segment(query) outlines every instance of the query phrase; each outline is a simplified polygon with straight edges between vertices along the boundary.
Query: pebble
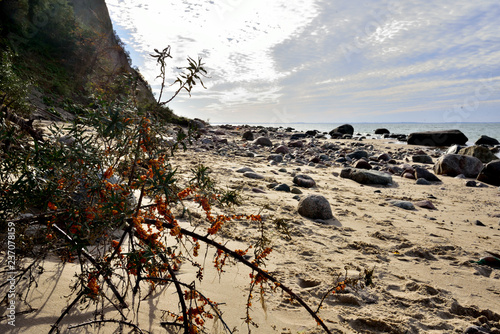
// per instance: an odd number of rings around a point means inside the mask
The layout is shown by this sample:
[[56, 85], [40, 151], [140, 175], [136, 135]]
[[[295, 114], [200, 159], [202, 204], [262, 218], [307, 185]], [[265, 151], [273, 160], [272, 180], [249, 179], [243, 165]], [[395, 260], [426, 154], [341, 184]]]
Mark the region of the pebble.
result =
[[251, 168], [247, 167], [242, 167], [244, 168], [241, 168], [235, 171], [238, 173], [253, 172], [254, 172]]
[[295, 184], [298, 186], [307, 188], [311, 188], [316, 186], [316, 184], [315, 182], [310, 176], [306, 175], [298, 175], [294, 177], [293, 182]]
[[408, 201], [404, 201], [394, 200], [389, 202], [391, 205], [407, 210], [415, 210], [414, 204]]
[[279, 191], [289, 192], [291, 191], [289, 186], [286, 184], [281, 184], [279, 185], [275, 187], [274, 186], [274, 190]]
[[433, 210], [437, 210], [437, 209], [433, 204], [431, 201], [425, 200], [423, 201], [419, 201], [414, 204], [417, 206], [423, 208], [425, 208]]
[[466, 187], [477, 187], [477, 185], [476, 181], [470, 180], [471, 181], [467, 181], [465, 184]]
[[294, 187], [294, 188], [291, 189], [291, 192], [294, 194], [303, 194], [303, 192], [299, 189]]
[[484, 226], [482, 227], [487, 226], [485, 224], [478, 220], [476, 220], [475, 223], [476, 226]]
[[264, 179], [264, 176], [261, 175], [254, 172], [246, 171], [248, 172], [244, 172], [243, 175], [244, 176], [248, 178], [257, 179]]

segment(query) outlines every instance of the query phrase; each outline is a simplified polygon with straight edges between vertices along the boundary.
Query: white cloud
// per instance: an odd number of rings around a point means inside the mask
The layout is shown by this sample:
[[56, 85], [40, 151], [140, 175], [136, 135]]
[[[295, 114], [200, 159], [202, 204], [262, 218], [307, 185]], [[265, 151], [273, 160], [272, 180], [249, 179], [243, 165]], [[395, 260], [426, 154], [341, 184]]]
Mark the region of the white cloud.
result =
[[[496, 85], [500, 74], [497, 68], [500, 58], [500, 42], [497, 19], [500, 15], [500, 6], [495, 0], [469, 1], [464, 0], [432, 2], [421, 0], [406, 1], [384, 0], [366, 2], [321, 0], [267, 1], [220, 0], [204, 1], [185, 0], [181, 2], [158, 0], [106, 0], [114, 22], [128, 32], [125, 42], [141, 55], [137, 64], [145, 77], [156, 87], [158, 83], [153, 82], [158, 72], [154, 62], [148, 55], [153, 49], [171, 45], [173, 58], [169, 76], [175, 78], [175, 66], [185, 66], [185, 57], [203, 55], [210, 77], [206, 82], [208, 90], [196, 90], [190, 103], [183, 97], [179, 97], [173, 108], [196, 107], [199, 113], [212, 113], [218, 120], [244, 118], [251, 112], [253, 119], [264, 121], [267, 117], [271, 106], [287, 109], [296, 121], [301, 117], [312, 122], [311, 115], [328, 122], [347, 110], [369, 116], [375, 105], [380, 115], [422, 109], [441, 110], [475, 89], [482, 78], [493, 77]], [[484, 100], [485, 112], [494, 106], [499, 97], [496, 92]]]

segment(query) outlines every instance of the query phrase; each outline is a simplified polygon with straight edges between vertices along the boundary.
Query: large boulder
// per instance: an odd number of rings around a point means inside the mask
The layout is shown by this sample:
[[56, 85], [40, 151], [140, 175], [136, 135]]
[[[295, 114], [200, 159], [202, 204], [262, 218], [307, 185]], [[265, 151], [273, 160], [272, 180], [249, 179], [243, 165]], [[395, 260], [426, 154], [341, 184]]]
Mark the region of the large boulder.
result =
[[272, 143], [270, 139], [266, 137], [262, 136], [262, 137], [257, 138], [253, 143], [257, 145], [272, 147], [273, 144]]
[[438, 159], [434, 166], [434, 170], [435, 174], [440, 175], [456, 176], [462, 174], [467, 177], [471, 177], [476, 178], [481, 171], [483, 167], [483, 163], [477, 158], [470, 156], [454, 154], [448, 154], [444, 155]]
[[386, 134], [390, 134], [390, 131], [388, 129], [384, 128], [379, 128], [375, 130], [374, 133], [377, 134], [382, 134], [380, 135]]
[[300, 200], [298, 206], [298, 210], [299, 214], [307, 218], [314, 219], [320, 219], [325, 220], [332, 219], [333, 216], [330, 204], [326, 198], [320, 195], [308, 195]]
[[409, 135], [407, 139], [407, 143], [411, 145], [436, 146], [450, 146], [454, 144], [465, 145], [468, 139], [460, 130], [443, 130], [441, 131], [436, 131], [416, 132]]
[[500, 186], [500, 160], [494, 160], [485, 165], [483, 169], [481, 171], [477, 178], [478, 181], [484, 182], [492, 185], [499, 186]]
[[330, 135], [343, 134], [341, 135], [347, 134], [352, 136], [354, 134], [354, 130], [353, 126], [348, 124], [345, 124], [338, 127], [337, 127], [331, 131], [330, 130]]
[[253, 141], [254, 139], [254, 135], [252, 131], [245, 131], [242, 136], [243, 139], [249, 141]]
[[500, 144], [498, 140], [494, 138], [489, 137], [485, 135], [482, 135], [475, 143], [475, 145], [482, 145], [493, 146], [498, 145]]
[[361, 184], [372, 184], [387, 185], [392, 183], [392, 179], [391, 175], [383, 172], [372, 170], [368, 170], [352, 168], [343, 168], [340, 174], [340, 177], [350, 179], [355, 181]]
[[459, 153], [458, 154], [476, 157], [484, 163], [489, 163], [489, 162], [497, 159], [497, 157], [487, 148], [483, 146], [471, 146], [460, 149]]

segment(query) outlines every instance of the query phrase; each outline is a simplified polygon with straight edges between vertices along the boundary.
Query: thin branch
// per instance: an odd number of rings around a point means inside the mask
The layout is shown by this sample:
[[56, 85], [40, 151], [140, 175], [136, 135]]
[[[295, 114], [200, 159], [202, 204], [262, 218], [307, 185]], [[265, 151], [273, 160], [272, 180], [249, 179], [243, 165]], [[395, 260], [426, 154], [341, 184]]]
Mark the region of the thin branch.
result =
[[[212, 303], [209, 298], [205, 297], [201, 292], [195, 289], [189, 284], [183, 283], [185, 282], [178, 281], [179, 284], [183, 286], [188, 288], [193, 291], [196, 291], [198, 295], [204, 299], [216, 313], [218, 318], [229, 333], [233, 333], [222, 317], [222, 315], [218, 309], [217, 306]], [[147, 280], [153, 281], [166, 282], [170, 282], [174, 283], [175, 282], [171, 279], [156, 277], [148, 277]], [[162, 322], [161, 325], [172, 325], [175, 323], [166, 322]], [[180, 324], [176, 324], [174, 325], [178, 325]]]
[[184, 296], [181, 287], [181, 285], [177, 277], [168, 260], [164, 255], [165, 254], [161, 253], [159, 255], [163, 262], [167, 264], [167, 269], [176, 288], [177, 293], [179, 298], [179, 302], [181, 305], [181, 307], [183, 315], [183, 320], [184, 332], [185, 334], [189, 334], [189, 321], [188, 316], [187, 307], [185, 303]]
[[[120, 303], [120, 307], [124, 308], [128, 308], [127, 304], [123, 298], [117, 290], [114, 284], [112, 283], [110, 278], [108, 277], [103, 276], [106, 282], [112, 291], [119, 301]], [[102, 271], [102, 267], [97, 261], [86, 249], [82, 249], [81, 251], [84, 256], [95, 266], [99, 273], [99, 275]], [[65, 232], [60, 228], [56, 225], [55, 224], [51, 226], [68, 241], [71, 243], [74, 243], [73, 239]]]
[[67, 330], [95, 324], [106, 323], [117, 323], [122, 325], [126, 325], [131, 327], [138, 331], [140, 332], [138, 333], [144, 333], [138, 326], [133, 324], [133, 323], [121, 320], [109, 319], [107, 320], [93, 320], [85, 322], [80, 324], [74, 325], [69, 326]]
[[[290, 297], [298, 302], [316, 321], [324, 330], [326, 333], [331, 334], [330, 330], [312, 309], [307, 304], [304, 300], [297, 295], [289, 288], [280, 282], [267, 272], [247, 260], [241, 255], [209, 238], [188, 230], [180, 228], [181, 233], [195, 238], [204, 242], [228, 254], [232, 257], [258, 273], [259, 275], [272, 282], [278, 287], [287, 293]], [[144, 224], [155, 224], [157, 220], [150, 219], [146, 219]], [[175, 227], [173, 224], [167, 223], [163, 223], [163, 227], [171, 229]]]
[[67, 307], [57, 320], [54, 325], [50, 326], [52, 327], [50, 331], [49, 330], [49, 334], [52, 334], [57, 328], [59, 324], [63, 319], [76, 304], [81, 298], [85, 294], [83, 289], [68, 307]]

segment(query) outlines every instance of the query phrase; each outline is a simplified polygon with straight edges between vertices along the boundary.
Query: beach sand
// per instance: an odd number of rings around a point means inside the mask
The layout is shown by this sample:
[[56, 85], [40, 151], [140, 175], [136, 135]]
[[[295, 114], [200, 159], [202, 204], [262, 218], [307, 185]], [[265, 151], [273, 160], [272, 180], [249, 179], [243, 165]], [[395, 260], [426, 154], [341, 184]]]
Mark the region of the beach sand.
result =
[[[321, 146], [328, 141], [340, 148], [331, 154], [347, 153], [357, 150], [365, 150], [374, 155], [388, 152], [399, 165], [406, 163], [413, 165], [411, 156], [421, 150], [432, 156], [434, 162], [441, 153], [434, 148], [411, 146], [386, 140], [320, 139], [303, 139], [304, 148], [289, 148], [296, 158], [272, 165], [268, 158], [278, 144], [288, 144], [290, 134], [270, 132], [269, 136], [275, 147], [263, 147], [241, 139], [242, 133], [250, 128], [218, 127], [207, 129], [198, 141], [185, 152], [178, 152], [171, 162], [179, 169], [180, 178], [187, 177], [188, 172], [200, 163], [210, 167], [212, 177], [221, 188], [240, 189], [244, 204], [232, 210], [237, 214], [262, 214], [273, 250], [269, 256], [266, 269], [316, 310], [321, 299], [334, 283], [339, 274], [354, 278], [364, 274], [364, 269], [373, 270], [373, 285], [358, 289], [348, 288], [340, 293], [327, 296], [318, 314], [333, 333], [463, 333], [468, 327], [481, 325], [500, 334], [500, 270], [470, 262], [500, 251], [500, 189], [494, 186], [465, 187], [466, 180], [438, 175], [442, 182], [419, 186], [415, 180], [393, 175], [391, 185], [363, 185], [339, 175], [344, 165], [331, 160], [321, 164], [310, 164], [308, 159], [325, 151]], [[28, 293], [32, 310], [20, 305], [16, 319], [16, 327], [7, 326], [5, 317], [1, 322], [0, 333], [46, 333], [71, 300], [67, 298], [78, 264], [64, 264], [47, 259], [38, 286]], [[178, 273], [180, 279], [189, 283], [196, 280], [196, 286], [210, 299], [219, 303], [225, 323], [239, 333], [248, 333], [244, 320], [251, 270], [239, 263], [230, 263], [224, 267], [225, 272], [220, 277], [210, 262], [213, 257], [212, 248], [206, 255], [204, 280], [200, 283], [195, 279], [196, 270], [188, 264], [182, 265]], [[254, 293], [251, 315], [259, 327], [251, 327], [251, 333], [323, 333], [321, 329], [303, 308], [279, 290], [266, 293], [262, 304], [258, 292]], [[129, 321], [138, 323], [146, 333], [171, 333], [160, 326], [162, 310], [177, 308], [177, 297], [173, 289], [156, 292], [146, 298], [146, 292], [130, 301], [132, 307], [123, 310]], [[298, 215], [296, 194], [272, 189], [269, 184], [286, 184], [294, 189], [293, 177], [299, 174], [308, 175], [316, 181], [316, 188], [300, 188], [300, 197], [315, 194], [324, 196], [330, 203], [334, 219], [318, 222]], [[260, 237], [259, 224], [246, 221], [234, 221], [225, 225], [218, 240], [233, 249], [244, 249]], [[133, 329], [110, 324], [100, 327], [85, 326], [69, 330], [68, 326], [92, 319], [95, 306], [83, 311], [78, 307], [65, 319], [62, 326], [63, 333], [129, 333]], [[431, 200], [435, 210], [418, 207], [408, 210], [391, 205], [392, 199], [413, 202]], [[246, 166], [264, 178], [258, 179], [249, 178], [236, 171]], [[272, 225], [279, 218], [288, 225], [288, 234], [277, 231]], [[208, 332], [223, 332], [222, 323], [207, 327]], [[109, 305], [106, 319], [119, 318]], [[200, 251], [201, 261], [206, 253], [203, 247]], [[199, 231], [208, 226], [200, 221]], [[417, 164], [432, 169], [433, 164]], [[188, 222], [182, 221], [183, 227], [190, 228]]]

